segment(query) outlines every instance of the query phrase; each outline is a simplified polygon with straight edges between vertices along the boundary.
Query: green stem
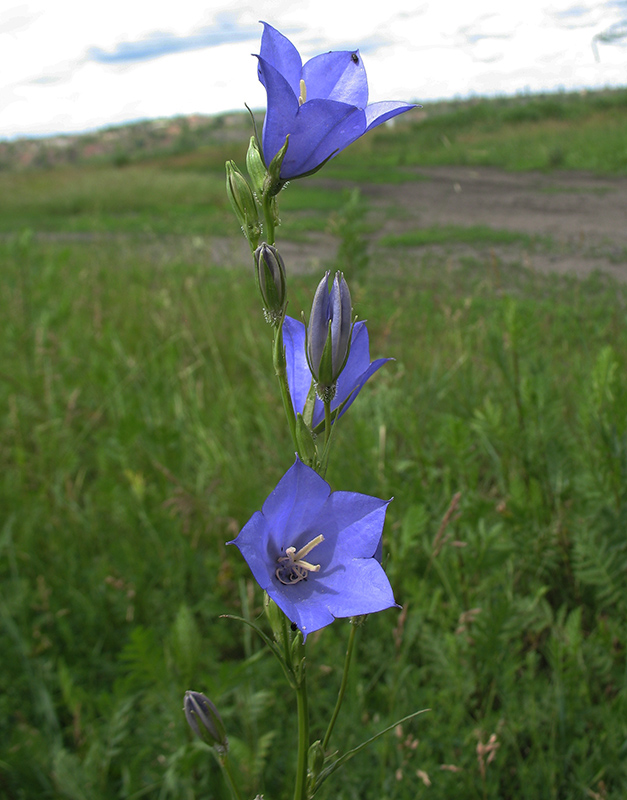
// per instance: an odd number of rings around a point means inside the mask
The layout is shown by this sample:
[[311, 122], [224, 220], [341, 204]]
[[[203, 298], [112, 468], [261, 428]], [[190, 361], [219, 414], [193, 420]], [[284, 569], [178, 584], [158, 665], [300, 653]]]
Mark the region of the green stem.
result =
[[325, 446], [327, 445], [331, 432], [332, 423], [331, 416], [331, 401], [324, 401], [325, 427]]
[[275, 373], [279, 382], [280, 389], [284, 408], [288, 424], [296, 452], [301, 456], [296, 435], [296, 420], [287, 378], [287, 370], [282, 332], [282, 322], [276, 332], [273, 347], [273, 358]]
[[274, 215], [272, 207], [273, 202], [273, 198], [268, 196], [267, 194], [264, 194], [262, 204], [265, 223], [265, 240], [269, 245], [274, 245], [275, 241], [275, 230]]
[[350, 628], [351, 628], [347, 647], [342, 678], [334, 711], [328, 726], [322, 745], [323, 752], [326, 751], [342, 704], [348, 681], [349, 670], [355, 639], [357, 626], [351, 623]]
[[220, 765], [222, 766], [223, 772], [232, 794], [234, 800], [241, 800], [241, 796], [236, 783], [228, 755], [226, 755], [220, 759]]
[[300, 667], [301, 673], [297, 688], [298, 732], [298, 748], [296, 781], [295, 785], [294, 800], [307, 800], [307, 775], [309, 744], [309, 718], [307, 692], [305, 673], [305, 665], [303, 662]]

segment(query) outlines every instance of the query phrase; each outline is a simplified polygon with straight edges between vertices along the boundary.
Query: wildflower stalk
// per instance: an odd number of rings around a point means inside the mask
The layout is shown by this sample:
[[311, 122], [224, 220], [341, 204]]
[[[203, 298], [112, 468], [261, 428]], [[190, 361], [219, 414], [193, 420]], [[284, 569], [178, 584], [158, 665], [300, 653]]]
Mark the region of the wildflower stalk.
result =
[[263, 193], [262, 205], [265, 225], [265, 239], [268, 244], [273, 245], [275, 244], [275, 220], [273, 206], [274, 198], [269, 196], [269, 193]]
[[295, 786], [294, 800], [307, 800], [307, 773], [309, 746], [309, 717], [307, 691], [305, 673], [305, 666], [304, 660], [300, 667], [300, 677], [296, 688], [297, 698], [298, 726], [298, 741], [297, 770]]
[[325, 427], [325, 446], [328, 446], [329, 438], [331, 434], [332, 425], [331, 410], [331, 401], [324, 401]]
[[219, 759], [219, 762], [233, 798], [233, 800], [242, 800], [242, 798], [236, 783], [231, 764], [227, 754]]
[[354, 645], [357, 626], [351, 623], [349, 638], [345, 658], [342, 678], [335, 707], [326, 732], [322, 745], [323, 752], [327, 750], [332, 733], [341, 707], [348, 682], [349, 671]]

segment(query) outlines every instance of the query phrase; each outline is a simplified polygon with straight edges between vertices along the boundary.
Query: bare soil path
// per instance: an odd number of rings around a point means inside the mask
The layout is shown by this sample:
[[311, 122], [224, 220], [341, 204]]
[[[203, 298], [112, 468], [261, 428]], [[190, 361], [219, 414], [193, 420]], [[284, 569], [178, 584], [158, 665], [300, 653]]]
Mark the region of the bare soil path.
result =
[[[590, 174], [567, 172], [552, 173], [524, 172], [512, 173], [494, 168], [434, 167], [416, 169], [416, 180], [397, 185], [375, 184], [362, 187], [362, 194], [369, 202], [371, 211], [369, 217], [376, 229], [373, 239], [374, 247], [381, 236], [434, 226], [486, 226], [494, 229], [518, 232], [549, 239], [530, 249], [520, 245], [475, 247], [467, 244], [450, 244], [431, 246], [444, 252], [448, 258], [470, 254], [480, 258], [495, 254], [506, 262], [519, 263], [534, 270], [585, 276], [595, 271], [605, 272], [622, 281], [627, 281], [627, 178], [596, 177]], [[316, 267], [322, 251], [332, 258], [333, 240], [329, 238], [323, 243], [318, 235], [313, 244], [280, 243], [286, 260], [294, 261], [306, 269]], [[328, 181], [329, 191], [340, 191], [343, 185]]]

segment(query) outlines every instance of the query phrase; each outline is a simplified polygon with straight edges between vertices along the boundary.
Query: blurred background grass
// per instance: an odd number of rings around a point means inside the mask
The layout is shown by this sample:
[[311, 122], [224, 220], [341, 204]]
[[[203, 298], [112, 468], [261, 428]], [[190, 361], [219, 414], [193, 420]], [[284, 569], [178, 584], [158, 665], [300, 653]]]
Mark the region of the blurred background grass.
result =
[[[181, 700], [188, 687], [210, 695], [225, 719], [247, 796], [282, 797], [293, 767], [294, 707], [277, 666], [248, 631], [219, 615], [230, 612], [257, 619], [262, 598], [237, 553], [225, 548], [293, 461], [271, 366], [270, 339], [223, 191], [223, 161], [231, 156], [243, 164], [246, 136], [228, 146], [188, 144], [186, 152], [116, 153], [114, 159], [0, 173], [0, 257], [2, 280], [0, 543], [0, 796], [13, 798], [227, 798], [217, 767], [186, 729]], [[627, 92], [488, 101], [428, 109], [424, 120], [375, 132], [325, 167], [324, 178], [344, 181], [350, 192], [329, 192], [322, 180], [295, 182], [280, 196], [287, 237], [327, 230], [339, 241], [338, 259], [349, 275], [356, 312], [368, 320], [372, 357], [394, 355], [342, 421], [328, 478], [333, 487], [393, 498], [384, 536], [390, 578], [403, 609], [372, 616], [359, 636], [358, 653], [335, 741], [348, 748], [415, 708], [433, 709], [360, 756], [321, 792], [323, 797], [358, 798], [623, 798], [627, 790], [625, 676], [627, 581], [627, 412], [625, 288], [598, 274], [583, 281], [468, 257], [453, 265], [429, 249], [407, 258], [402, 248], [446, 239], [492, 242], [499, 232], [444, 230], [363, 250], [365, 216], [359, 183], [412, 180], [412, 167], [427, 164], [491, 164], [511, 169], [582, 168], [612, 175], [627, 167], [624, 116]], [[335, 700], [348, 624], [338, 622], [312, 639], [309, 650], [313, 735], [321, 732]], [[290, 274], [290, 312], [307, 311], [318, 275]]]

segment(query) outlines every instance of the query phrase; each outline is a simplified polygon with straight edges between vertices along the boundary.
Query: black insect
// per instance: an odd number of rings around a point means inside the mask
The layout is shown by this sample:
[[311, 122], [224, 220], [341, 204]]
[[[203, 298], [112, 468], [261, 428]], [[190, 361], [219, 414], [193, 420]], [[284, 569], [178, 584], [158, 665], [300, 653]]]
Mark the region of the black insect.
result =
[[293, 632], [296, 632], [297, 630], [297, 624], [294, 622], [292, 622], [290, 627]]
[[356, 53], [354, 53], [351, 55], [352, 61], [356, 64], [360, 63], [359, 62], [359, 59]]

